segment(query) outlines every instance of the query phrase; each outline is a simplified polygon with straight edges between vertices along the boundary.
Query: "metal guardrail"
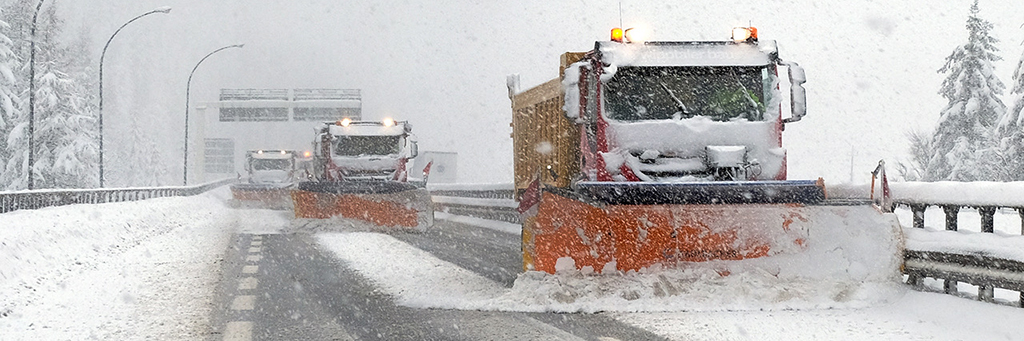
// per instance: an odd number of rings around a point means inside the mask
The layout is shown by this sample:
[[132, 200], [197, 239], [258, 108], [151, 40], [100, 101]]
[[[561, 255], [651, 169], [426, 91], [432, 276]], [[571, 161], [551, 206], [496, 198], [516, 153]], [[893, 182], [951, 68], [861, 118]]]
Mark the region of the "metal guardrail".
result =
[[[945, 226], [946, 230], [955, 231], [958, 229], [958, 214], [961, 209], [967, 207], [977, 209], [981, 217], [981, 232], [988, 233], [992, 233], [994, 229], [994, 215], [997, 210], [1003, 208], [1013, 209], [1017, 211], [1021, 218], [1022, 226], [1024, 226], [1024, 207], [1020, 207], [1011, 205], [1002, 206], [998, 205], [982, 205], [972, 206], [956, 204], [925, 204], [914, 202], [907, 202], [896, 200], [895, 204], [909, 207], [913, 213], [913, 228], [924, 228], [924, 213], [929, 206], [937, 206], [943, 209], [945, 216]], [[1024, 234], [1024, 229], [1021, 233]]]
[[455, 190], [449, 189], [430, 189], [430, 195], [455, 197], [474, 198], [501, 199], [507, 199], [511, 200], [514, 199], [514, 189], [477, 190], [469, 190], [459, 189]]
[[514, 190], [510, 189], [490, 190], [435, 190], [430, 191], [432, 197], [435, 212], [443, 212], [456, 215], [469, 216], [484, 219], [502, 221], [516, 224], [520, 223], [520, 217], [514, 206], [508, 205], [513, 199]]
[[[1019, 291], [1018, 307], [1024, 307], [1024, 262], [987, 256], [978, 254], [966, 254], [913, 250], [905, 250], [903, 272], [908, 275], [907, 283], [917, 288], [922, 288], [922, 278], [928, 277], [943, 280], [943, 293], [954, 295], [958, 294], [957, 282], [964, 282], [978, 287], [978, 299], [987, 302], [994, 302], [994, 288]], [[940, 203], [926, 204], [918, 201], [894, 200], [895, 205], [908, 206], [913, 214], [913, 227], [923, 229], [925, 225], [924, 214], [929, 206], [941, 207], [945, 216], [944, 226], [947, 231], [957, 231], [959, 225], [958, 214], [961, 209], [966, 207], [976, 209], [981, 217], [980, 225], [982, 233], [994, 233], [994, 213], [999, 209], [1015, 209], [1022, 219], [1022, 234], [1024, 234], [1024, 207], [1012, 205], [969, 205]]]
[[957, 284], [959, 280], [979, 287], [978, 298], [983, 301], [994, 302], [994, 288], [1001, 288], [1021, 292], [1021, 300], [1017, 304], [1024, 308], [1024, 262], [1003, 259], [979, 255], [967, 255], [938, 252], [906, 250], [904, 257], [904, 271], [908, 276], [907, 283], [918, 288], [922, 287], [922, 278], [927, 277], [944, 279], [943, 289], [946, 294], [958, 294]]
[[34, 209], [75, 204], [94, 204], [143, 200], [152, 198], [178, 196], [190, 196], [199, 194], [238, 180], [234, 178], [230, 178], [204, 184], [192, 186], [137, 188], [98, 189], [39, 190], [10, 192], [0, 192], [0, 214], [17, 210]]

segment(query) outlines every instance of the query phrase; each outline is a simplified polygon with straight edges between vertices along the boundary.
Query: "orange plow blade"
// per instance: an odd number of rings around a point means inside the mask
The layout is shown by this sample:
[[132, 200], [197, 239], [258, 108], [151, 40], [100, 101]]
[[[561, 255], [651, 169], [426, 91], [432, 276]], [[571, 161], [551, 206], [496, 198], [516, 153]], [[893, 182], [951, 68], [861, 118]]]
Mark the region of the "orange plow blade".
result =
[[422, 229], [431, 226], [433, 222], [433, 214], [429, 194], [423, 189], [418, 189], [400, 192], [384, 194], [340, 193], [328, 193], [300, 190], [294, 190], [291, 194], [294, 205], [295, 217], [302, 218], [324, 219], [334, 217], [340, 217], [364, 221], [383, 227], [410, 228]]
[[523, 236], [524, 269], [551, 273], [571, 269], [598, 272], [639, 270], [653, 266], [717, 260], [738, 260], [763, 257], [783, 253], [797, 253], [804, 249], [808, 233], [801, 204], [744, 204], [698, 205], [665, 204], [653, 205], [609, 205], [598, 207], [544, 190], [535, 211], [525, 214], [523, 222]]
[[257, 207], [280, 208], [287, 207], [290, 203], [290, 194], [291, 190], [290, 186], [279, 186], [252, 184], [234, 184], [230, 186], [233, 199], [239, 202], [248, 205]]

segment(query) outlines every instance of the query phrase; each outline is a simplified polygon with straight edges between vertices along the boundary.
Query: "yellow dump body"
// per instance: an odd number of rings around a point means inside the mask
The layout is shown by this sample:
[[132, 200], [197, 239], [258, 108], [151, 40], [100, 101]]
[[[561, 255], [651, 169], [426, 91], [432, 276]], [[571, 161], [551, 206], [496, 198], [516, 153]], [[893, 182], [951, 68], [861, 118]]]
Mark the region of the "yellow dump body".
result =
[[[514, 182], [517, 193], [521, 192], [538, 176], [545, 185], [566, 188], [579, 172], [579, 148], [580, 138], [578, 128], [564, 113], [564, 95], [561, 76], [547, 82], [512, 96], [513, 120], [512, 118], [514, 158]], [[561, 56], [560, 75], [567, 66], [581, 59], [585, 53], [567, 52]]]

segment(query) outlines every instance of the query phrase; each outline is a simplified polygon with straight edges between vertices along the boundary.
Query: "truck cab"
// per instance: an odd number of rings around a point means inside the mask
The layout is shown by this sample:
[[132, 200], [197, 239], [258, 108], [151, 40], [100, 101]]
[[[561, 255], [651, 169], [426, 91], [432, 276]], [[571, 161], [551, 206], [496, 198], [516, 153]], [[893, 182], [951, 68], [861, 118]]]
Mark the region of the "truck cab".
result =
[[285, 150], [253, 150], [246, 153], [246, 167], [249, 177], [248, 182], [252, 184], [283, 185], [289, 185], [295, 182], [294, 176], [297, 165], [297, 159], [295, 151]]
[[344, 119], [336, 122], [328, 122], [321, 130], [314, 144], [314, 149], [318, 151], [317, 173], [326, 180], [333, 181], [349, 180], [406, 181], [408, 160], [414, 158], [418, 153], [417, 143], [411, 132], [411, 126], [408, 122], [385, 119], [381, 121], [354, 121]]
[[[786, 152], [782, 145], [783, 124], [798, 121], [803, 115], [803, 73], [796, 64], [783, 62], [778, 56], [775, 41], [757, 41], [756, 30], [747, 29], [747, 35], [731, 41], [631, 42], [625, 39], [597, 42], [594, 49], [566, 68], [563, 82], [567, 116], [581, 128], [581, 148], [583, 181], [615, 181], [680, 182], [786, 180]], [[779, 66], [787, 67], [791, 75], [789, 83], [793, 93], [791, 117], [782, 118]]]

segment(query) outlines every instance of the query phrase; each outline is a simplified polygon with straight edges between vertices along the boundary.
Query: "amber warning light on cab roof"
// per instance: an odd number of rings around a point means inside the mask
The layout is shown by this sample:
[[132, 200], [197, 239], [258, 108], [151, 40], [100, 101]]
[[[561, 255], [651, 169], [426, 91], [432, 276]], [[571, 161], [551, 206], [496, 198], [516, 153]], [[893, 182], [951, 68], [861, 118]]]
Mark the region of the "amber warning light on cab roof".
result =
[[624, 33], [623, 29], [619, 28], [613, 28], [611, 31], [611, 38], [610, 36], [611, 41], [618, 42], [623, 42], [624, 34]]
[[613, 28], [611, 32], [611, 41], [618, 42], [637, 43], [641, 43], [646, 40], [645, 30], [638, 28], [628, 28], [624, 30], [621, 28]]
[[757, 42], [758, 39], [757, 30], [755, 27], [735, 27], [732, 31], [732, 40], [737, 43], [744, 42]]

